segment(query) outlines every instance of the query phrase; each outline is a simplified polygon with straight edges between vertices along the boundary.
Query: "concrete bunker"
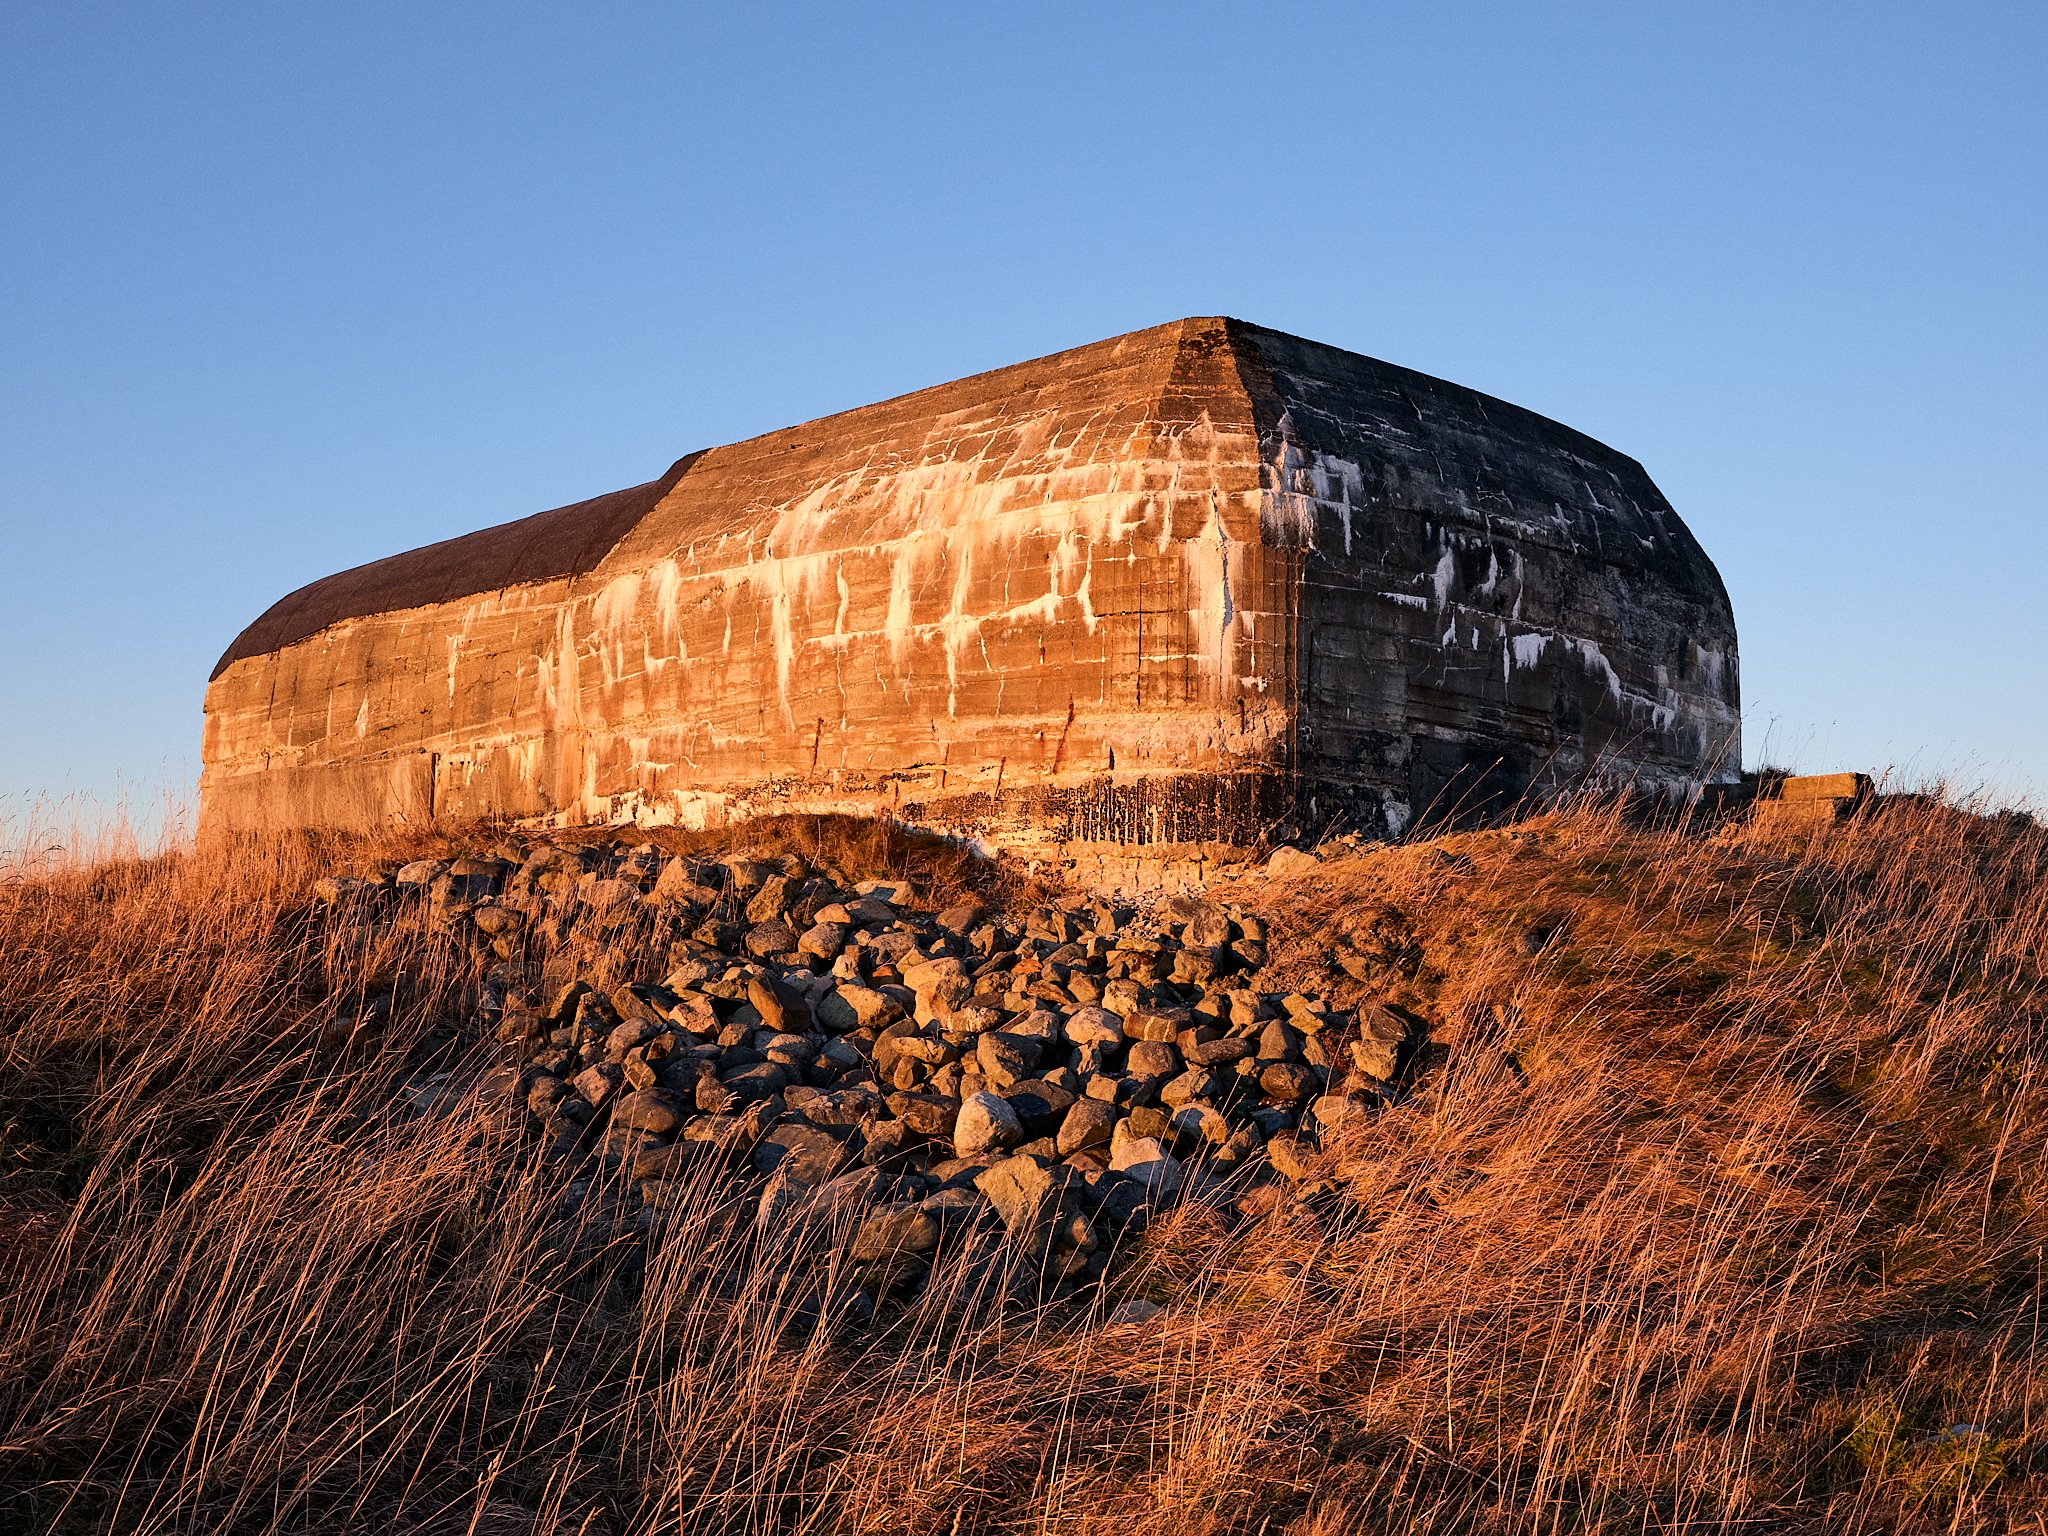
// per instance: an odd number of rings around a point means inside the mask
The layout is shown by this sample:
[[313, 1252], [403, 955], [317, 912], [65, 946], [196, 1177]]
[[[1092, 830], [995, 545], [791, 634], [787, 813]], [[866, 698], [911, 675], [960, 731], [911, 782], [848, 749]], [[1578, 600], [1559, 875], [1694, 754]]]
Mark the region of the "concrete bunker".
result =
[[201, 821], [212, 828], [363, 827], [425, 818], [712, 824], [790, 809], [878, 813], [1018, 848], [1057, 844], [1117, 850], [1253, 843], [1279, 826], [1399, 833], [1430, 808], [1485, 805], [1602, 774], [1677, 796], [1739, 776], [1739, 685], [1733, 612], [1714, 566], [1637, 462], [1537, 414], [1423, 374], [1234, 320], [1198, 317], [1115, 338], [682, 458], [656, 481], [329, 576], [277, 602], [228, 648], [207, 689]]

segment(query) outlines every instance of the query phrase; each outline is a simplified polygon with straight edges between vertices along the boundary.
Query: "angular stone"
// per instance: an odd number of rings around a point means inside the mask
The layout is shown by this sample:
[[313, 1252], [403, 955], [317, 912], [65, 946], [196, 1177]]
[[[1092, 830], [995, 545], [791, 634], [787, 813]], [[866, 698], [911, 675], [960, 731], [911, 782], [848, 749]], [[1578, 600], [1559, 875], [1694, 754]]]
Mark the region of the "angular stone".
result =
[[935, 919], [940, 927], [955, 934], [964, 935], [975, 927], [981, 920], [983, 909], [978, 903], [968, 902], [950, 907], [940, 912]]
[[1138, 1136], [1164, 1138], [1170, 1131], [1170, 1116], [1166, 1111], [1150, 1106], [1133, 1106], [1119, 1123], [1116, 1134], [1120, 1136]]
[[916, 1158], [918, 1154], [916, 1134], [903, 1121], [896, 1119], [881, 1119], [869, 1123], [862, 1128], [863, 1145], [860, 1156], [863, 1163], [872, 1167], [898, 1166]]
[[431, 859], [423, 859], [409, 862], [400, 867], [393, 877], [394, 884], [404, 891], [423, 891], [449, 867], [446, 861]]
[[993, 1032], [978, 1036], [976, 1043], [976, 1059], [983, 1076], [998, 1088], [1007, 1088], [1029, 1076], [1036, 1070], [1040, 1057], [1040, 1043], [1022, 1037]]
[[680, 1129], [691, 1111], [678, 1096], [660, 1088], [647, 1088], [620, 1097], [614, 1102], [612, 1112], [613, 1122], [654, 1134], [672, 1134]]
[[1123, 1019], [1127, 1019], [1143, 1006], [1141, 993], [1138, 985], [1127, 977], [1118, 977], [1106, 983], [1102, 990], [1099, 1006]]
[[816, 922], [799, 937], [797, 948], [799, 953], [829, 962], [837, 957], [847, 942], [849, 927], [842, 923]]
[[614, 1168], [621, 1164], [632, 1165], [646, 1152], [667, 1143], [666, 1135], [650, 1132], [615, 1121], [607, 1126], [597, 1145], [598, 1154], [608, 1168]]
[[1212, 1154], [1211, 1165], [1221, 1170], [1229, 1170], [1243, 1166], [1264, 1147], [1264, 1139], [1255, 1125], [1245, 1125], [1232, 1130]]
[[1178, 1190], [1182, 1177], [1182, 1165], [1159, 1140], [1149, 1137], [1127, 1137], [1112, 1144], [1111, 1168], [1138, 1183], [1149, 1193], [1158, 1196], [1167, 1196]]
[[1137, 1077], [1116, 1075], [1098, 1072], [1087, 1077], [1083, 1085], [1084, 1096], [1115, 1106], [1129, 1106], [1139, 1097], [1141, 1087], [1145, 1080]]
[[629, 1020], [614, 1027], [607, 1036], [606, 1045], [607, 1053], [615, 1057], [623, 1056], [627, 1052], [665, 1034], [664, 1025], [644, 1020]]
[[820, 1000], [815, 1010], [817, 1021], [827, 1029], [844, 1032], [859, 1028], [882, 1028], [902, 1016], [902, 1010], [884, 993], [863, 985], [843, 982]]
[[1271, 1063], [1294, 1062], [1301, 1060], [1302, 1035], [1289, 1024], [1276, 1020], [1266, 1024], [1260, 1034], [1256, 1054], [1260, 1060]]
[[1347, 1053], [1353, 1066], [1365, 1077], [1382, 1082], [1390, 1081], [1395, 1075], [1398, 1067], [1398, 1047], [1366, 1037], [1349, 1043]]
[[785, 1090], [784, 1101], [786, 1113], [799, 1116], [815, 1125], [848, 1128], [868, 1125], [883, 1113], [885, 1106], [882, 1096], [872, 1088], [864, 1086], [827, 1091], [804, 1086], [795, 1086]]
[[1218, 1039], [1197, 1042], [1183, 1047], [1183, 1055], [1192, 1066], [1207, 1067], [1227, 1065], [1254, 1055], [1253, 1042], [1241, 1038], [1226, 1036]]
[[1104, 1179], [1096, 1194], [1094, 1214], [1097, 1223], [1112, 1230], [1133, 1228], [1138, 1218], [1146, 1212], [1151, 1196], [1147, 1181], [1155, 1179], [1162, 1183], [1168, 1181], [1165, 1172], [1161, 1170], [1144, 1178], [1130, 1177], [1114, 1172]]
[[896, 1037], [894, 1041], [895, 1052], [898, 1057], [936, 1066], [959, 1057], [960, 1049], [938, 1038], [914, 1033]]
[[962, 1038], [986, 1033], [1004, 1024], [1004, 1015], [1001, 1009], [992, 1006], [972, 1003], [955, 1008], [946, 1019], [944, 1027], [949, 1037]]
[[955, 972], [926, 977], [924, 984], [914, 988], [918, 1003], [928, 1014], [941, 1015], [968, 1001], [973, 994], [973, 981], [964, 974]]
[[623, 1067], [611, 1062], [600, 1062], [584, 1070], [571, 1080], [571, 1085], [582, 1099], [594, 1108], [602, 1107], [619, 1091], [624, 1081]]
[[974, 1178], [986, 1168], [1001, 1160], [1005, 1154], [1001, 1152], [989, 1152], [966, 1157], [957, 1157], [934, 1163], [928, 1171], [928, 1177], [937, 1181], [941, 1188], [956, 1187], [971, 1188]]
[[548, 1020], [566, 1020], [573, 1017], [590, 989], [589, 981], [565, 981], [547, 998], [547, 1008], [540, 1010]]
[[601, 878], [593, 875], [585, 877], [577, 886], [577, 897], [581, 904], [594, 910], [603, 911], [627, 907], [640, 900], [641, 892], [637, 884], [629, 880]]
[[1268, 1160], [1275, 1169], [1294, 1182], [1312, 1181], [1323, 1176], [1327, 1170], [1326, 1160], [1291, 1131], [1272, 1138], [1266, 1148]]
[[736, 1113], [708, 1114], [691, 1119], [681, 1132], [685, 1140], [710, 1142], [723, 1151], [749, 1149], [776, 1122], [778, 1111], [773, 1100], [755, 1102]]
[[341, 876], [327, 876], [315, 882], [313, 889], [316, 899], [324, 904], [338, 905], [351, 900], [361, 900], [378, 888], [376, 882], [361, 878]]
[[1168, 1106], [1176, 1107], [1215, 1095], [1222, 1080], [1203, 1068], [1192, 1068], [1167, 1081], [1160, 1089], [1160, 1100]]
[[899, 1092], [888, 1095], [888, 1110], [919, 1135], [934, 1137], [950, 1135], [959, 1109], [958, 1102], [938, 1096]]
[[762, 1062], [722, 1074], [719, 1080], [723, 1086], [741, 1102], [767, 1098], [780, 1092], [789, 1080], [784, 1068], [772, 1062]]
[[1058, 1085], [1042, 1079], [1025, 1079], [1002, 1091], [1002, 1096], [1018, 1115], [1028, 1134], [1038, 1134], [1053, 1131], [1076, 1099], [1075, 1094]]
[[847, 1141], [823, 1129], [785, 1121], [767, 1132], [756, 1144], [749, 1158], [755, 1171], [764, 1174], [782, 1170], [788, 1178], [807, 1185], [821, 1185], [833, 1177], [851, 1157]]
[[543, 1073], [537, 1075], [529, 1084], [525, 1101], [530, 1111], [538, 1117], [546, 1117], [561, 1100], [572, 1093], [570, 1086], [552, 1074]]
[[743, 942], [746, 953], [760, 959], [766, 959], [795, 951], [798, 936], [788, 924], [777, 918], [756, 924], [747, 930]]
[[708, 958], [702, 955], [690, 955], [675, 965], [663, 980], [664, 987], [681, 995], [722, 975], [725, 969], [724, 960]]
[[648, 1089], [661, 1083], [660, 1073], [646, 1059], [644, 1052], [635, 1049], [621, 1062], [628, 1087], [634, 1090]]
[[972, 1185], [971, 1178], [966, 1184], [942, 1187], [920, 1201], [920, 1208], [934, 1217], [943, 1233], [967, 1226], [991, 1209], [988, 1200]]
[[1268, 873], [1278, 878], [1291, 878], [1319, 868], [1321, 861], [1316, 855], [1290, 846], [1283, 845], [1275, 850], [1269, 858], [1266, 867]]
[[1319, 1082], [1313, 1070], [1304, 1064], [1278, 1063], [1263, 1068], [1259, 1078], [1260, 1088], [1268, 1097], [1284, 1100], [1299, 1100], [1318, 1090]]
[[1095, 1045], [1110, 1049], [1121, 1046], [1126, 1038], [1123, 1022], [1118, 1016], [1099, 1006], [1077, 1008], [1065, 1021], [1063, 1029], [1066, 1039], [1077, 1045]]
[[856, 1262], [871, 1262], [902, 1253], [927, 1253], [937, 1246], [941, 1235], [941, 1223], [934, 1214], [914, 1204], [892, 1206], [876, 1211], [864, 1219], [849, 1247], [849, 1257]]
[[708, 867], [686, 858], [677, 857], [668, 861], [655, 880], [653, 894], [662, 901], [699, 907], [706, 907], [716, 902], [719, 893], [703, 882], [702, 877]]
[[1176, 1047], [1166, 1042], [1140, 1041], [1131, 1045], [1126, 1054], [1126, 1065], [1130, 1072], [1144, 1076], [1162, 1078], [1176, 1074], [1181, 1070], [1182, 1064]]
[[1382, 1003], [1361, 1008], [1358, 1017], [1362, 1034], [1383, 1045], [1398, 1047], [1409, 1038], [1421, 1021], [1413, 1014], [1395, 1004]]
[[1366, 1120], [1373, 1111], [1373, 1105], [1362, 1096], [1341, 1094], [1330, 1094], [1317, 1097], [1312, 1103], [1312, 1111], [1317, 1123], [1326, 1129], [1333, 1129], [1343, 1124]]
[[1308, 997], [1298, 993], [1291, 993], [1282, 999], [1282, 1005], [1290, 1023], [1304, 1034], [1314, 1034], [1326, 1026], [1328, 1013], [1327, 1006], [1321, 999]]
[[1083, 1098], [1074, 1102], [1061, 1122], [1056, 1139], [1058, 1150], [1063, 1157], [1088, 1148], [1108, 1145], [1118, 1116], [1115, 1106], [1093, 1098]]
[[1152, 1042], [1174, 1042], [1188, 1020], [1176, 1012], [1172, 1013], [1159, 1010], [1141, 1009], [1132, 1013], [1125, 1021], [1125, 1032], [1134, 1040]]
[[749, 922], [759, 925], [783, 918], [788, 911], [792, 892], [792, 883], [786, 875], [772, 872], [764, 878], [761, 883], [746, 900], [744, 914]]
[[745, 1100], [739, 1091], [720, 1082], [708, 1068], [701, 1071], [693, 1090], [693, 1101], [700, 1112], [715, 1116], [722, 1116], [739, 1108]]
[[801, 1033], [811, 1027], [811, 1012], [803, 994], [777, 977], [765, 974], [756, 974], [748, 979], [747, 997], [766, 1027], [779, 1033]]
[[1057, 1243], [1081, 1252], [1091, 1251], [1098, 1241], [1091, 1225], [1066, 1197], [1063, 1180], [1032, 1158], [1020, 1155], [1003, 1159], [977, 1176], [974, 1184], [996, 1211], [1010, 1237], [1031, 1252], [1043, 1254]]
[[1202, 1145], [1221, 1147], [1230, 1140], [1232, 1133], [1226, 1118], [1211, 1105], [1200, 1101], [1189, 1101], [1176, 1109], [1170, 1119], [1174, 1135], [1185, 1145]]
[[635, 1179], [653, 1182], [677, 1180], [687, 1177], [692, 1171], [718, 1161], [719, 1148], [711, 1141], [686, 1139], [642, 1150], [634, 1159], [632, 1172]]

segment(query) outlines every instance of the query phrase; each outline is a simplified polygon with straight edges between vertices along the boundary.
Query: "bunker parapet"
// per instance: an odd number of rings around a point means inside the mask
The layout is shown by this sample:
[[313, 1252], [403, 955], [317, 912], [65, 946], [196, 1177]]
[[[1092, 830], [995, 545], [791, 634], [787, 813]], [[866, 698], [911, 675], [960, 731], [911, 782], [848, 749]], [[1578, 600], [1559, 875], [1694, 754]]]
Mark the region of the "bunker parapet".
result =
[[212, 829], [359, 827], [436, 818], [709, 824], [794, 809], [875, 813], [1008, 846], [1251, 844], [1280, 824], [1397, 833], [1422, 814], [1482, 806], [1600, 774], [1670, 794], [1739, 776], [1737, 641], [1728, 596], [1712, 563], [1637, 462], [1535, 413], [1419, 373], [1231, 319], [1197, 318], [1163, 325], [687, 456], [653, 482], [328, 576], [274, 604], [224, 654], [207, 689], [201, 822]]

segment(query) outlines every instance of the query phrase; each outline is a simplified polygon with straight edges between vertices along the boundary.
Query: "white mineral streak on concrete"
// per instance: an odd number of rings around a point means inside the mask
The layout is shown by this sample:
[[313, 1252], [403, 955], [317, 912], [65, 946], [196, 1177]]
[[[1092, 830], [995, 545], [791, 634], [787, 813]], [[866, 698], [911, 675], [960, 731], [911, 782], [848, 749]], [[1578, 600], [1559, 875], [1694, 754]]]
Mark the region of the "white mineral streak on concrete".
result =
[[843, 650], [851, 638], [847, 628], [847, 620], [851, 602], [851, 590], [846, 578], [843, 563], [835, 561], [833, 572], [837, 593], [833, 629], [830, 635], [820, 640], [821, 645]]
[[960, 657], [968, 640], [977, 635], [980, 621], [967, 613], [966, 608], [971, 594], [977, 539], [970, 537], [947, 551], [954, 563], [954, 577], [949, 607], [937, 626], [943, 640], [948, 689], [947, 712], [949, 718], [956, 716]]
[[1187, 610], [1190, 631], [1195, 643], [1194, 654], [1204, 674], [1215, 682], [1209, 697], [1220, 701], [1225, 696], [1232, 646], [1234, 614], [1229, 567], [1230, 543], [1217, 506], [1212, 498], [1208, 519], [1198, 537], [1183, 542], [1182, 551], [1185, 587], [1193, 600]]
[[905, 659], [912, 637], [913, 594], [917, 560], [920, 552], [915, 537], [907, 537], [903, 541], [892, 564], [889, 603], [884, 622], [884, 632], [888, 642], [891, 662], [899, 675], [903, 672]]
[[1541, 632], [1531, 632], [1513, 636], [1509, 642], [1508, 651], [1512, 666], [1529, 669], [1539, 665], [1552, 638], [1549, 634]]
[[1627, 687], [1599, 646], [1590, 640], [1574, 637], [1560, 637], [1563, 644], [1577, 655], [1585, 668], [1601, 678], [1611, 699], [1628, 709], [1647, 713], [1657, 729], [1668, 729], [1675, 719], [1677, 699], [1669, 693], [1660, 698]]
[[1261, 476], [1267, 491], [1261, 499], [1261, 533], [1270, 547], [1307, 549], [1313, 546], [1315, 523], [1315, 502], [1312, 494], [1305, 494], [1302, 487], [1313, 483], [1304, 475], [1310, 461], [1296, 439], [1291, 415], [1283, 411], [1276, 425], [1277, 440], [1273, 455]]
[[1311, 457], [1307, 478], [1315, 500], [1320, 504], [1330, 506], [1340, 519], [1343, 552], [1347, 557], [1353, 553], [1353, 512], [1365, 502], [1363, 467], [1350, 459], [1318, 451]]
[[1561, 637], [1562, 643], [1578, 655], [1583, 665], [1590, 671], [1601, 677], [1610, 697], [1619, 703], [1624, 695], [1622, 681], [1599, 646], [1592, 641], [1574, 637]]
[[582, 684], [574, 609], [565, 604], [556, 613], [556, 635], [552, 646], [543, 653], [544, 662], [552, 662], [551, 691], [547, 701], [546, 715], [555, 729], [572, 729], [582, 724]]
[[758, 575], [767, 578], [764, 584], [769, 592], [771, 636], [775, 661], [777, 695], [784, 727], [794, 727], [795, 719], [790, 703], [790, 684], [795, 658], [795, 643], [790, 609], [793, 596], [788, 561], [770, 561], [756, 571]]
[[1090, 589], [1093, 577], [1093, 550], [1087, 555], [1087, 564], [1081, 582], [1076, 590], [1075, 594], [1086, 633], [1091, 637], [1095, 635], [1099, 620], [1092, 605]]
[[1702, 672], [1708, 687], [1716, 694], [1723, 692], [1725, 679], [1726, 657], [1724, 651], [1694, 643], [1692, 647], [1695, 662]]
[[659, 624], [653, 636], [655, 652], [665, 660], [686, 660], [689, 653], [681, 619], [681, 607], [690, 578], [682, 561], [672, 556], [656, 561], [649, 569], [646, 580], [653, 593], [652, 608]]

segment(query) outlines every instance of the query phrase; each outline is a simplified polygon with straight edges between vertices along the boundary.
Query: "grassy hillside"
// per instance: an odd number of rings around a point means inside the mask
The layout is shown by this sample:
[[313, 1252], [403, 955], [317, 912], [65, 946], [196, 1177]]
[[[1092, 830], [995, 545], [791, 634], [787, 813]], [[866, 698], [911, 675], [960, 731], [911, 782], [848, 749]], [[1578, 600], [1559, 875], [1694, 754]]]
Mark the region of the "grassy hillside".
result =
[[[1643, 831], [1595, 809], [1338, 859], [1287, 880], [1248, 879], [1208, 897], [1267, 934], [1241, 987], [1353, 1009], [1390, 1001], [1425, 1022], [1385, 1107], [1213, 1170], [1056, 1286], [1004, 1277], [1000, 1225], [938, 1248], [925, 1271], [840, 1306], [863, 1272], [825, 1237], [761, 1229], [758, 1174], [710, 1161], [653, 1200], [591, 1149], [553, 1155], [507, 1084], [487, 1003], [498, 956], [427, 900], [353, 915], [312, 895], [322, 876], [369, 873], [442, 844], [243, 846], [0, 882], [0, 1530], [578, 1532], [2033, 1530], [2044, 1527], [2042, 1257], [2048, 1238], [2048, 835], [2029, 821], [1901, 798], [1837, 829], [1737, 825], [1709, 835]], [[794, 822], [766, 849], [840, 877], [911, 875], [934, 907], [968, 895], [1021, 917], [1057, 896], [880, 829]], [[656, 918], [533, 924], [518, 955], [537, 978], [661, 976], [677, 937]]]

